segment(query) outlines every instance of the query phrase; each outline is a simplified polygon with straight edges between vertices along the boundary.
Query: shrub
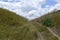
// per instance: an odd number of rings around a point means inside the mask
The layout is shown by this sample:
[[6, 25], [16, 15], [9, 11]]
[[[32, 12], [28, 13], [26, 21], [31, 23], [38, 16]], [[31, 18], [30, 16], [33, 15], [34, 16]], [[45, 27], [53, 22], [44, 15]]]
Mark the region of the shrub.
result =
[[46, 27], [50, 27], [54, 26], [54, 23], [52, 18], [47, 18], [43, 21], [43, 25], [48, 26]]

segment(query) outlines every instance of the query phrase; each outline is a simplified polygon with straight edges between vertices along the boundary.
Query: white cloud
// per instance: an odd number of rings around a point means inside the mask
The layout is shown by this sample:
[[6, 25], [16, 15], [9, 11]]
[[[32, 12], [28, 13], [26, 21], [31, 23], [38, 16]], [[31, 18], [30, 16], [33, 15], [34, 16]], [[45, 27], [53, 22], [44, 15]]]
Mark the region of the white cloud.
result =
[[[0, 1], [0, 7], [8, 9], [11, 11], [18, 13], [17, 14], [27, 18], [30, 20], [34, 19], [43, 15], [47, 14], [49, 12], [54, 11], [52, 10], [56, 9], [60, 10], [60, 0], [54, 0], [58, 3], [56, 5], [52, 6], [46, 5], [46, 7], [44, 8], [41, 7], [42, 4], [46, 2], [46, 0], [19, 0], [20, 2], [15, 3], [17, 2], [13, 2], [9, 3], [11, 2], [6, 2]], [[10, 1], [12, 0], [8, 0]], [[15, 1], [16, 1], [17, 0], [15, 0]]]

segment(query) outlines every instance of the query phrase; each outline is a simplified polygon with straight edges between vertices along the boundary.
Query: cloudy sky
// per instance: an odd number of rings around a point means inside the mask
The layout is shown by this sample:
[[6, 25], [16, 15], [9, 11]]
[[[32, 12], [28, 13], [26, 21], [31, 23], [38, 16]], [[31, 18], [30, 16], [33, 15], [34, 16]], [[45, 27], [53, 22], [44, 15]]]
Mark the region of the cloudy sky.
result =
[[30, 20], [37, 18], [48, 13], [49, 12], [53, 11], [55, 9], [60, 10], [60, 0], [0, 0], [0, 8], [5, 8], [11, 11], [15, 12], [19, 15], [25, 17]]

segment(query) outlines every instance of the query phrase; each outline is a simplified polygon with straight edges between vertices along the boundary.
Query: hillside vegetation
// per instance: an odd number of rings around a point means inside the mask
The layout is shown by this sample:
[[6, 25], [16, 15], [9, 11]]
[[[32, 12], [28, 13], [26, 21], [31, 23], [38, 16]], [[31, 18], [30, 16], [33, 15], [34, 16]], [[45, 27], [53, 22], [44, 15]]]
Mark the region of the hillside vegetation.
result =
[[[36, 33], [35, 29], [31, 23], [31, 25], [29, 23], [26, 25], [25, 25], [28, 21], [28, 20], [20, 16], [15, 13], [11, 12], [8, 10], [0, 8], [0, 40], [36, 40], [36, 36], [35, 31]], [[28, 27], [30, 26], [31, 26], [32, 27]]]
[[0, 8], [0, 40], [60, 40], [60, 11], [55, 11], [45, 15], [41, 17], [31, 21], [28, 21], [27, 19], [20, 16], [13, 12], [9, 11], [10, 10]]
[[[48, 35], [47, 33], [49, 33], [47, 32], [45, 35], [44, 31], [46, 31], [45, 28], [47, 29], [48, 28], [49, 28], [48, 31], [52, 31], [53, 33], [50, 34], [53, 34], [54, 33], [56, 35], [59, 36], [60, 39], [60, 10], [57, 11], [53, 11], [54, 12], [49, 13], [41, 17], [31, 21], [37, 24], [37, 25], [35, 26], [42, 25], [43, 28], [41, 29], [41, 26], [38, 27], [39, 31], [42, 31], [44, 33], [45, 36], [46, 34]], [[52, 39], [49, 39], [49, 40], [52, 40]], [[54, 39], [54, 40], [57, 40], [57, 39]], [[44, 28], [44, 27], [46, 27]], [[51, 29], [49, 30], [49, 29]], [[40, 29], [39, 28], [40, 28]], [[45, 37], [46, 37], [46, 36]], [[50, 37], [50, 36], [49, 36]]]

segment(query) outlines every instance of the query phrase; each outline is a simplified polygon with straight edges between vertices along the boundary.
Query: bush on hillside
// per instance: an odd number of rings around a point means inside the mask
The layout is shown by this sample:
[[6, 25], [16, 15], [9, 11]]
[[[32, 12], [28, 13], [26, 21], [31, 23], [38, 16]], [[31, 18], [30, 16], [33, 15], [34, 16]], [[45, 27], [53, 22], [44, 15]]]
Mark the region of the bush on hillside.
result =
[[54, 23], [52, 18], [47, 18], [43, 21], [43, 25], [48, 26], [46, 27], [50, 27], [54, 26]]

